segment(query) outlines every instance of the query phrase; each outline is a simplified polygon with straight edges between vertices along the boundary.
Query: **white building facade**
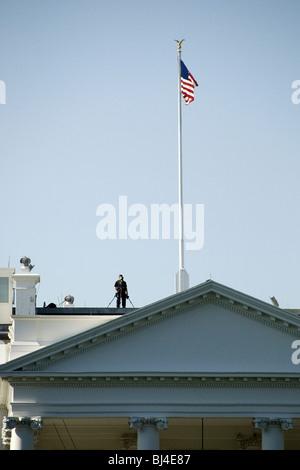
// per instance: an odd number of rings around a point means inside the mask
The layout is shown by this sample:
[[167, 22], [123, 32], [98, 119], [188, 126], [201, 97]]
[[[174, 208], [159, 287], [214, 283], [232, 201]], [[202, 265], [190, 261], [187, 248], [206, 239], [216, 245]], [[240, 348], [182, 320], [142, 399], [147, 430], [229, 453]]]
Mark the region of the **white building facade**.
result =
[[[284, 310], [210, 280], [147, 306], [136, 309], [83, 309], [70, 305], [63, 308], [36, 308], [35, 287], [40, 277], [26, 269], [17, 274], [11, 269], [0, 273], [9, 280], [2, 283], [10, 290], [3, 297], [3, 337], [1, 345], [0, 385], [3, 449], [20, 450], [34, 449], [39, 450], [235, 450], [300, 449], [300, 379], [297, 350], [300, 346], [300, 320], [297, 313]], [[14, 301], [11, 291], [13, 287], [15, 292]]]

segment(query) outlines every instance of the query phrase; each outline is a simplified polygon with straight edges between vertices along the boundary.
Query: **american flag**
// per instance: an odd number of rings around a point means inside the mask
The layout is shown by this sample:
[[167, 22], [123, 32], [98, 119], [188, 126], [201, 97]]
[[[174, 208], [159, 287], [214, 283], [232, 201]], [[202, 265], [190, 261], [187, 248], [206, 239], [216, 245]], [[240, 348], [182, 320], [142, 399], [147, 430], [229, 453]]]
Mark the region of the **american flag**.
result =
[[181, 92], [184, 98], [186, 103], [185, 102], [186, 106], [194, 100], [194, 87], [199, 85], [198, 84], [186, 67], [182, 60], [181, 61]]

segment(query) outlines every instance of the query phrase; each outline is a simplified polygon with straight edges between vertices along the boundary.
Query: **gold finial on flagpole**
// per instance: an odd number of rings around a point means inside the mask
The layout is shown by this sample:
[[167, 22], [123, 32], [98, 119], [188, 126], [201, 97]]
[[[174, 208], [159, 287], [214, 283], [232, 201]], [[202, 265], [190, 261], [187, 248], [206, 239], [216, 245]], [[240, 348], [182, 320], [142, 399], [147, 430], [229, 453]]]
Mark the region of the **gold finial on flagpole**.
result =
[[181, 45], [184, 40], [183, 38], [181, 41], [176, 40], [174, 41], [178, 43], [178, 50], [181, 51]]

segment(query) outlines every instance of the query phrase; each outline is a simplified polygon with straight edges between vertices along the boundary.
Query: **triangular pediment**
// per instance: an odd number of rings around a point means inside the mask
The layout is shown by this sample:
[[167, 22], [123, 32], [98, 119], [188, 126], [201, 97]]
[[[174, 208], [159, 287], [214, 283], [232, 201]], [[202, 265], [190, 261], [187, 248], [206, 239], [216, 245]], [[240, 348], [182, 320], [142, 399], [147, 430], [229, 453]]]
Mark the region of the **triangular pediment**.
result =
[[5, 377], [9, 375], [20, 376], [46, 375], [85, 376], [115, 375], [176, 376], [216, 375], [263, 374], [294, 374], [299, 372], [291, 360], [292, 351], [291, 346], [293, 341], [300, 337], [300, 319], [297, 315], [261, 301], [212, 281], [209, 281], [179, 293], [74, 336], [21, 357], [0, 366], [0, 376]]

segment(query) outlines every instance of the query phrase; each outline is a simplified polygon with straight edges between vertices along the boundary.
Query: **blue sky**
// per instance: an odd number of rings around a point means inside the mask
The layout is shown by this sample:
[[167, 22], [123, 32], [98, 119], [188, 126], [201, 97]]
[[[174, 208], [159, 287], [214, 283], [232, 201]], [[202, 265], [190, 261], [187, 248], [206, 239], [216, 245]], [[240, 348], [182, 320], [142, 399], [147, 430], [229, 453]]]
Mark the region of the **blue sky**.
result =
[[20, 267], [20, 257], [29, 256], [41, 278], [38, 290], [38, 304], [61, 301], [68, 294], [75, 296], [75, 305], [106, 307], [114, 295], [113, 284], [121, 272], [128, 283], [130, 298], [135, 306], [142, 306], [174, 293], [174, 277], [178, 267], [178, 240], [99, 239], [96, 234], [98, 205], [108, 203], [118, 209], [119, 196], [126, 196], [129, 205], [173, 204], [178, 202], [177, 123], [177, 46], [173, 39], [184, 39], [181, 57], [198, 82], [194, 103], [182, 109], [183, 131], [183, 181], [184, 203], [204, 205], [204, 245], [202, 250], [185, 251], [185, 264], [192, 287], [210, 278], [267, 302], [274, 294], [281, 307], [299, 308], [299, 201], [299, 136], [300, 106], [292, 103], [292, 81], [300, 79], [300, 70], [298, 57], [300, 4], [295, 0], [190, 0], [187, 6], [176, 0], [109, 0], [0, 0], [0, 79], [6, 84], [6, 104], [0, 104], [1, 203], [0, 266]]

